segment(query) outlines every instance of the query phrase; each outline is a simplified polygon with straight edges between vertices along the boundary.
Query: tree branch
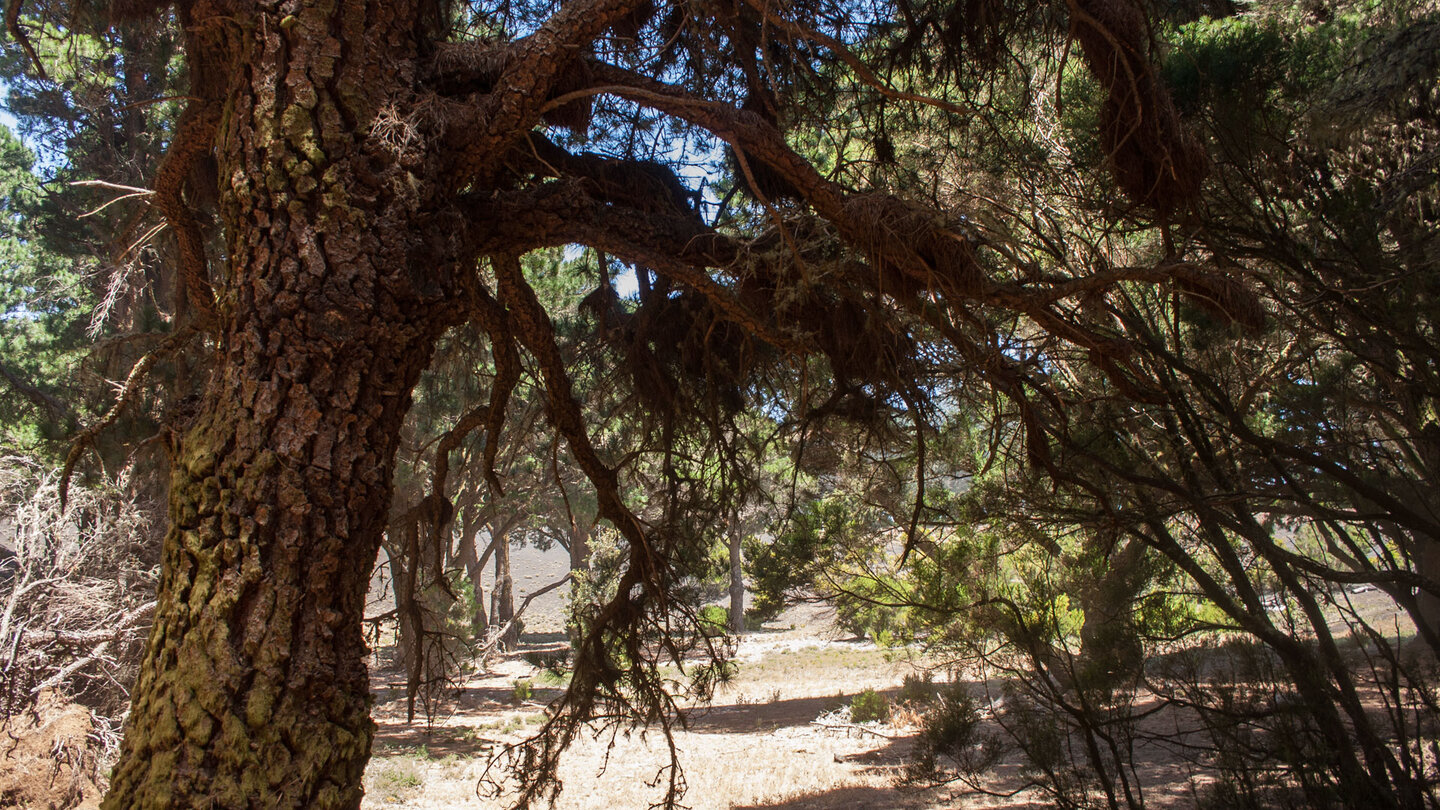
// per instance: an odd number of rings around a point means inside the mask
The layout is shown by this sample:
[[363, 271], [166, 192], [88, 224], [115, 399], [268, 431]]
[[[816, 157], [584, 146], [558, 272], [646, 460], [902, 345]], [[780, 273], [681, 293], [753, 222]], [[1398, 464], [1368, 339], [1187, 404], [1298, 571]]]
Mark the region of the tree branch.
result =
[[807, 349], [738, 301], [733, 294], [701, 269], [738, 266], [750, 246], [711, 230], [695, 218], [675, 214], [651, 213], [604, 203], [590, 196], [585, 182], [573, 180], [547, 183], [531, 189], [472, 198], [467, 205], [477, 246], [481, 254], [496, 255], [511, 251], [521, 253], [542, 247], [583, 244], [655, 270], [703, 294], [724, 316], [750, 331], [757, 338], [789, 352], [809, 354]]
[[[498, 157], [539, 122], [542, 108], [566, 72], [582, 69], [580, 60], [587, 47], [606, 29], [634, 12], [645, 0], [592, 0], [564, 4], [539, 30], [507, 47], [508, 53], [496, 56], [481, 48], [491, 69], [501, 67], [492, 87], [462, 120], [455, 120], [447, 130], [447, 140], [460, 149], [454, 165], [455, 182], [461, 185], [498, 168]], [[435, 66], [441, 75], [460, 75], [456, 50], [452, 49]]]

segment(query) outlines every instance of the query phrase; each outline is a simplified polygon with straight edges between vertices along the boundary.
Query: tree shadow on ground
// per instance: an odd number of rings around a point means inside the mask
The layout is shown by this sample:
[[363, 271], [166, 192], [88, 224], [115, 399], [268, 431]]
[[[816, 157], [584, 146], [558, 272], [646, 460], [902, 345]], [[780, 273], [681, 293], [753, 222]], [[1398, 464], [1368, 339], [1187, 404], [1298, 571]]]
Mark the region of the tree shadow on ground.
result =
[[467, 757], [483, 756], [505, 743], [477, 735], [472, 729], [436, 726], [426, 727], [421, 721], [411, 725], [381, 725], [377, 732], [374, 747], [374, 755], [380, 757], [414, 753], [423, 748], [428, 756], [437, 758], [446, 756]]
[[731, 810], [836, 810], [841, 807], [850, 810], [917, 810], [934, 807], [939, 794], [935, 789], [913, 788], [899, 788], [875, 786], [848, 786], [765, 803], [734, 805]]
[[689, 713], [690, 730], [699, 733], [729, 734], [772, 730], [788, 726], [805, 726], [821, 715], [848, 703], [850, 697], [827, 696], [823, 697], [789, 699], [770, 702], [738, 705], [713, 705], [696, 709]]

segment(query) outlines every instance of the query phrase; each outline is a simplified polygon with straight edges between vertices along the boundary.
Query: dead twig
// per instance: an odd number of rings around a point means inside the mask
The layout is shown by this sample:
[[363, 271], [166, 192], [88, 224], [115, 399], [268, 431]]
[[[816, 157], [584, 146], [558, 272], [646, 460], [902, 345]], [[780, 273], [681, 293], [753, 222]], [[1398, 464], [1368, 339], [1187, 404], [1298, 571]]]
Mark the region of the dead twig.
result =
[[97, 422], [81, 430], [74, 440], [64, 463], [59, 484], [60, 509], [64, 510], [68, 499], [69, 483], [75, 467], [84, 451], [93, 445], [97, 436], [117, 420], [125, 408], [134, 398], [154, 362], [183, 344], [198, 331], [197, 325], [193, 322], [183, 326], [163, 340], [157, 347], [143, 356], [129, 372], [115, 403]]

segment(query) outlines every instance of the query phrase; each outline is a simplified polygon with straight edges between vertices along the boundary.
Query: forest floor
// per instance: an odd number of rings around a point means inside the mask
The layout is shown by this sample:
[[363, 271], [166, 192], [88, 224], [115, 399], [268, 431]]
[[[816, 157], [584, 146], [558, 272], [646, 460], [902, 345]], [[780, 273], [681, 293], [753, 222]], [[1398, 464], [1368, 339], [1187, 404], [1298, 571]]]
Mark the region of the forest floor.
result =
[[[996, 800], [955, 786], [917, 787], [903, 781], [917, 731], [913, 714], [898, 711], [889, 724], [858, 727], [836, 712], [869, 688], [895, 699], [905, 677], [933, 667], [934, 662], [913, 659], [908, 653], [845, 637], [834, 625], [832, 608], [805, 604], [788, 611], [761, 631], [744, 635], [736, 648], [737, 677], [719, 688], [712, 701], [689, 712], [690, 727], [675, 734], [688, 789], [683, 803], [696, 810], [836, 808], [916, 810], [944, 807], [1007, 808], [1011, 810], [1044, 806], [1035, 795]], [[526, 615], [526, 631], [518, 650], [491, 658], [484, 671], [465, 678], [427, 725], [422, 717], [407, 723], [403, 674], [394, 668], [374, 672], [375, 720], [380, 725], [366, 778], [365, 810], [509, 807], [505, 796], [484, 796], [478, 790], [492, 754], [533, 734], [543, 721], [545, 704], [561, 694], [562, 682], [526, 661], [563, 648], [563, 589], [536, 600]], [[560, 769], [565, 788], [556, 806], [562, 810], [644, 809], [663, 797], [663, 786], [652, 786], [668, 757], [662, 735], [652, 733], [614, 740], [580, 738], [565, 755]], [[517, 549], [514, 559], [517, 599], [564, 575], [561, 556]], [[517, 695], [517, 680], [533, 685], [528, 700]], [[1007, 774], [1000, 768], [994, 784], [1005, 784]]]
[[[828, 608], [817, 605], [792, 608], [762, 631], [745, 635], [737, 647], [738, 677], [720, 688], [711, 703], [690, 712], [690, 728], [675, 734], [688, 789], [683, 803], [697, 810], [741, 808], [924, 808], [953, 805], [949, 789], [920, 790], [897, 785], [913, 742], [914, 729], [904, 725], [865, 729], [826, 728], [815, 723], [868, 688], [893, 694], [918, 665], [899, 652], [842, 637]], [[390, 668], [374, 672], [375, 718], [379, 728], [366, 778], [365, 810], [400, 808], [507, 808], [504, 798], [482, 797], [476, 791], [493, 753], [534, 733], [543, 721], [544, 706], [561, 693], [562, 683], [525, 659], [564, 648], [564, 587], [535, 600], [527, 612], [520, 650], [493, 657], [484, 671], [469, 677], [427, 726], [421, 717], [407, 724], [403, 674]], [[607, 753], [607, 740], [581, 738], [564, 756], [561, 772], [565, 787], [557, 807], [577, 810], [644, 809], [663, 796], [663, 787], [648, 787], [668, 758], [662, 735], [620, 737]], [[561, 551], [512, 550], [517, 603], [528, 593], [562, 577], [569, 559]], [[523, 679], [534, 686], [529, 700], [517, 700], [515, 684]]]
[[[762, 631], [745, 634], [736, 647], [737, 676], [719, 688], [712, 701], [689, 711], [689, 728], [674, 735], [688, 788], [683, 804], [698, 810], [795, 810], [973, 808], [1020, 810], [1050, 806], [1036, 790], [1020, 791], [1006, 798], [976, 792], [963, 785], [915, 786], [904, 779], [918, 733], [913, 712], [898, 711], [888, 724], [855, 727], [840, 710], [869, 688], [896, 699], [905, 676], [936, 669], [936, 665], [902, 649], [880, 649], [869, 643], [845, 637], [834, 625], [832, 609], [807, 604], [786, 612]], [[407, 723], [402, 673], [378, 667], [374, 679], [374, 715], [379, 727], [373, 757], [365, 776], [366, 810], [508, 807], [507, 796], [484, 795], [480, 788], [493, 754], [532, 735], [543, 721], [545, 705], [562, 693], [563, 682], [528, 661], [564, 649], [562, 589], [534, 601], [519, 650], [493, 657], [484, 669], [459, 683], [427, 726], [422, 717]], [[560, 771], [565, 787], [556, 807], [565, 810], [645, 809], [664, 795], [656, 780], [668, 760], [663, 736], [655, 732], [613, 740], [580, 738], [564, 756]], [[1208, 778], [1170, 749], [1140, 742], [1134, 752], [1138, 781], [1145, 786], [1147, 807], [1194, 808]], [[515, 560], [517, 598], [563, 576], [562, 556], [521, 550]], [[1017, 764], [1003, 761], [986, 773], [986, 788], [1003, 793], [1024, 787]], [[1370, 621], [1393, 621], [1394, 603], [1376, 593], [1357, 598]], [[1155, 736], [1175, 735], [1180, 725], [1173, 711], [1150, 714], [1143, 722]], [[983, 702], [996, 684], [970, 682], [967, 687]], [[515, 686], [522, 681], [532, 686], [528, 698]], [[1149, 702], [1141, 695], [1137, 707], [1143, 715]]]
[[[698, 810], [743, 808], [917, 808], [954, 806], [947, 790], [921, 790], [898, 785], [915, 732], [907, 725], [856, 727], [844, 722], [818, 723], [867, 688], [895, 695], [905, 674], [916, 672], [916, 663], [867, 643], [833, 637], [823, 607], [790, 612], [799, 624], [749, 635], [737, 646], [738, 677], [718, 690], [710, 705], [692, 710], [689, 729], [675, 734], [688, 787], [684, 803]], [[401, 676], [376, 691], [375, 717], [380, 726], [373, 758], [366, 775], [366, 809], [394, 808], [505, 807], [504, 797], [479, 797], [476, 791], [492, 753], [533, 733], [543, 720], [544, 705], [562, 692], [554, 678], [525, 661], [525, 653], [555, 649], [551, 634], [526, 636], [520, 650], [492, 661], [488, 671], [469, 679], [428, 729], [422, 721], [407, 725]], [[561, 773], [565, 786], [557, 808], [646, 808], [663, 795], [663, 786], [650, 787], [667, 758], [663, 736], [654, 733], [617, 739], [607, 755], [607, 739], [580, 739], [564, 757]], [[534, 685], [530, 699], [517, 699], [515, 684], [522, 679]]]

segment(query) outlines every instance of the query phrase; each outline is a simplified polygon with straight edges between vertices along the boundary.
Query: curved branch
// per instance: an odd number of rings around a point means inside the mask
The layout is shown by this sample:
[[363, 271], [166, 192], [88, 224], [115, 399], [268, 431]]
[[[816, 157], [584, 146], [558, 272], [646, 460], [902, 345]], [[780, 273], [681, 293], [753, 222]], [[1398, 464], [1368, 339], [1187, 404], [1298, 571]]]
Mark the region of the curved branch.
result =
[[[464, 120], [455, 121], [448, 129], [448, 138], [463, 146], [455, 164], [455, 183], [462, 184], [496, 167], [496, 158], [539, 122], [543, 106], [566, 72], [577, 70], [583, 50], [605, 30], [631, 14], [646, 0], [592, 0], [564, 4], [539, 30], [507, 47], [506, 53], [496, 56], [487, 49], [476, 50], [487, 55], [490, 67], [501, 67], [489, 92]], [[464, 66], [453, 48], [436, 65], [438, 76], [464, 74], [456, 65]]]
[[487, 483], [496, 497], [504, 496], [503, 489], [495, 470], [500, 434], [509, 400], [521, 376], [521, 362], [505, 309], [486, 291], [480, 288], [476, 292], [476, 309], [481, 325], [490, 336], [496, 371], [490, 399], [485, 408], [484, 422], [486, 441], [483, 452], [484, 472]]
[[847, 195], [839, 185], [823, 177], [809, 161], [789, 147], [782, 131], [755, 112], [696, 97], [684, 90], [610, 64], [592, 63], [589, 69], [605, 91], [670, 114], [711, 132], [751, 159], [763, 162], [821, 217], [836, 225], [844, 242], [865, 254], [875, 266], [895, 271], [956, 303], [979, 298], [986, 279], [974, 258], [976, 240], [950, 220], [944, 212], [882, 193]]
[[790, 184], [817, 213], [837, 224], [846, 221], [844, 208], [845, 194], [838, 185], [826, 179], [805, 159], [786, 144], [783, 132], [757, 113], [727, 104], [697, 98], [684, 90], [616, 66], [594, 61], [589, 70], [605, 92], [648, 106], [706, 129], [731, 145], [764, 162]]
[[99, 421], [83, 429], [77, 434], [65, 459], [59, 484], [59, 498], [62, 512], [67, 502], [69, 483], [75, 467], [84, 451], [93, 445], [99, 434], [117, 421], [124, 410], [139, 392], [141, 385], [154, 362], [180, 347], [196, 333], [194, 323], [184, 326], [169, 335], [154, 349], [142, 356], [128, 374], [115, 403], [102, 417]]
[[209, 153], [220, 118], [219, 109], [215, 104], [197, 100], [189, 103], [180, 118], [175, 138], [157, 171], [154, 183], [155, 201], [175, 235], [179, 254], [176, 304], [178, 312], [185, 303], [193, 310], [201, 326], [207, 328], [213, 325], [218, 317], [212, 288], [209, 281], [203, 234], [193, 213], [183, 199], [184, 186], [196, 167]]
[[799, 355], [810, 352], [738, 301], [732, 293], [709, 276], [702, 268], [736, 266], [746, 253], [748, 245], [713, 231], [694, 218], [676, 214], [650, 213], [603, 203], [588, 196], [584, 181], [551, 182], [532, 189], [471, 199], [468, 207], [479, 251], [483, 254], [519, 253], [542, 247], [583, 244], [656, 270], [704, 295], [725, 317], [746, 328], [758, 339]]
[[6, 10], [5, 19], [7, 31], [22, 48], [27, 58], [35, 69], [37, 76], [44, 81], [49, 78], [40, 59], [28, 37], [20, 24], [20, 16], [23, 6], [22, 0], [12, 0]]

